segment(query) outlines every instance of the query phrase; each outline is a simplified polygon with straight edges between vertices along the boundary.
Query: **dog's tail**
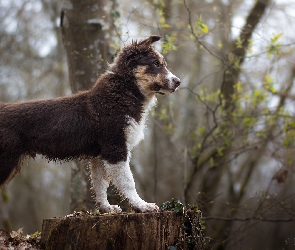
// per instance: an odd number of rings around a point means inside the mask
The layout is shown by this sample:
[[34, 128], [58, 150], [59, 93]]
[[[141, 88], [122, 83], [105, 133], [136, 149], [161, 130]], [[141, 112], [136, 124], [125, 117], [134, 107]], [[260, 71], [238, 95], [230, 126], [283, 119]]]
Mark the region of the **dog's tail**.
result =
[[20, 171], [20, 168], [21, 156], [17, 157], [14, 154], [14, 158], [11, 158], [11, 155], [8, 156], [3, 153], [1, 154], [0, 155], [0, 189], [2, 189], [5, 185], [9, 183], [12, 178]]
[[[0, 189], [1, 189], [20, 171], [20, 167], [21, 163], [22, 153], [18, 145], [20, 144], [19, 141], [18, 137], [4, 130], [0, 130]], [[9, 104], [1, 102], [0, 103], [0, 110], [9, 105]], [[5, 119], [4, 115], [2, 116], [0, 112], [1, 118], [1, 119]]]

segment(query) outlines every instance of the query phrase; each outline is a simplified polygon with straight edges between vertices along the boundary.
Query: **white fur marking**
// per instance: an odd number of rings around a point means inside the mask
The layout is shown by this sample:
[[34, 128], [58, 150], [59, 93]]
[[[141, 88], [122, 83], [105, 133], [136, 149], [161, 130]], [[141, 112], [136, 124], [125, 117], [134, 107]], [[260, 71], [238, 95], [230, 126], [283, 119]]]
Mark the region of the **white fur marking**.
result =
[[173, 88], [174, 87], [173, 83], [173, 79], [178, 78], [168, 70], [167, 69], [168, 72], [166, 76], [166, 80], [167, 79], [169, 83], [168, 84], [169, 88]]
[[129, 153], [126, 162], [120, 162], [116, 164], [110, 164], [106, 161], [103, 161], [107, 175], [111, 180], [112, 182], [123, 196], [128, 199], [128, 200], [133, 208], [142, 212], [154, 211], [158, 211], [159, 208], [153, 203], [148, 203], [141, 199], [138, 194], [135, 188], [135, 184], [132, 173], [129, 166], [130, 157]]
[[149, 112], [152, 106], [154, 106], [156, 102], [156, 98], [154, 96], [145, 106], [144, 111], [142, 114], [141, 121], [140, 119], [139, 123], [134, 120], [133, 118], [129, 117], [127, 117], [128, 121], [128, 125], [125, 130], [126, 141], [127, 145], [130, 150], [135, 146], [142, 140], [144, 139], [144, 131], [146, 119]]
[[91, 173], [91, 176], [92, 186], [95, 193], [95, 198], [100, 212], [115, 212], [119, 213], [122, 212], [121, 208], [118, 206], [114, 205], [110, 205], [110, 204], [107, 199], [107, 189], [109, 186], [109, 181], [110, 181], [104, 168], [104, 166], [99, 158], [96, 158], [91, 161], [90, 169]]
[[142, 118], [140, 122], [138, 123], [132, 118], [128, 117], [128, 125], [125, 131], [126, 137], [126, 142], [130, 149], [135, 146], [142, 140], [144, 139], [144, 133], [145, 123], [144, 119], [146, 118]]

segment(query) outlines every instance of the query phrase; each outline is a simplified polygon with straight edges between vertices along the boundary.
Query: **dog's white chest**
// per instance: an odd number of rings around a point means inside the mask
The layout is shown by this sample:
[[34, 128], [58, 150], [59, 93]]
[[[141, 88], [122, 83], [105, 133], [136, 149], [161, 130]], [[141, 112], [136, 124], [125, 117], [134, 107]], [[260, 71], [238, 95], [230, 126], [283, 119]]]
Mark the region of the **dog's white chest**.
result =
[[129, 119], [128, 124], [125, 131], [126, 137], [126, 141], [129, 146], [132, 147], [136, 146], [140, 141], [144, 139], [144, 135], [145, 121], [144, 116], [140, 121], [138, 124], [133, 118], [127, 118]]
[[156, 103], [156, 99], [155, 97], [148, 103], [147, 103], [146, 107], [139, 122], [136, 122], [133, 118], [129, 117], [127, 117], [128, 121], [127, 126], [125, 130], [126, 142], [131, 148], [137, 145], [140, 141], [144, 139], [144, 132], [145, 124], [148, 113], [153, 105]]

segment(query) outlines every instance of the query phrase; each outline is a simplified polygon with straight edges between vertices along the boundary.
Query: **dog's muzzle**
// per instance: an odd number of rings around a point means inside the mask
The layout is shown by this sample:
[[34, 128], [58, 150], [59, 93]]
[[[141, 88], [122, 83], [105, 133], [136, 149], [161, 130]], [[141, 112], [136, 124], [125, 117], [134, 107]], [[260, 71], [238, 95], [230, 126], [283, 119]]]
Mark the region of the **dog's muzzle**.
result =
[[179, 78], [175, 77], [173, 77], [172, 80], [172, 84], [173, 88], [172, 86], [173, 91], [172, 92], [176, 91], [176, 89], [180, 86], [181, 82]]
[[169, 89], [171, 93], [175, 91], [178, 88], [181, 83], [180, 79], [173, 74], [169, 71], [168, 72], [168, 73], [166, 77], [166, 78], [168, 81], [168, 89]]

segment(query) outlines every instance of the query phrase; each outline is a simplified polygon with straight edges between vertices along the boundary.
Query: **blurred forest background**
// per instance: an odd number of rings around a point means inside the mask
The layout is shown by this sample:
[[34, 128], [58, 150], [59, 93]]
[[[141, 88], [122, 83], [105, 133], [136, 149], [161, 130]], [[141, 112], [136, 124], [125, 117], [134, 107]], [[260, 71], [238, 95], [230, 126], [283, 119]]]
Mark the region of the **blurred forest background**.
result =
[[[207, 248], [218, 249], [294, 249], [295, 239], [295, 108], [295, 28], [295, 0], [276, 0], [152, 0], [142, 1], [124, 0], [120, 1], [94, 0], [81, 1], [21, 0], [0, 0], [0, 101], [9, 102], [64, 96], [93, 84], [96, 77], [105, 70], [120, 47], [136, 39], [146, 38], [151, 34], [162, 35], [162, 42], [155, 45], [158, 50], [165, 55], [170, 70], [183, 81], [177, 92], [169, 96], [158, 96], [158, 105], [151, 113], [145, 133], [146, 138], [133, 153], [132, 168], [138, 191], [145, 200], [159, 204], [176, 197], [186, 204], [198, 205], [202, 212], [205, 235], [212, 239]], [[9, 230], [24, 227], [24, 232], [31, 233], [41, 229], [42, 219], [69, 214], [73, 207], [73, 176], [79, 163], [53, 163], [39, 156], [36, 160], [29, 159], [25, 160], [20, 174], [2, 191], [0, 199], [0, 227]], [[89, 39], [92, 46], [79, 48], [79, 42], [90, 36], [74, 36], [66, 32], [73, 21], [73, 16], [79, 16], [79, 21], [92, 26], [91, 33], [97, 33], [98, 37]], [[92, 63], [70, 65], [75, 60]], [[90, 54], [87, 48], [95, 49]], [[76, 39], [77, 45], [71, 47]], [[93, 58], [98, 62], [94, 66]], [[86, 67], [79, 71], [79, 67]]]

